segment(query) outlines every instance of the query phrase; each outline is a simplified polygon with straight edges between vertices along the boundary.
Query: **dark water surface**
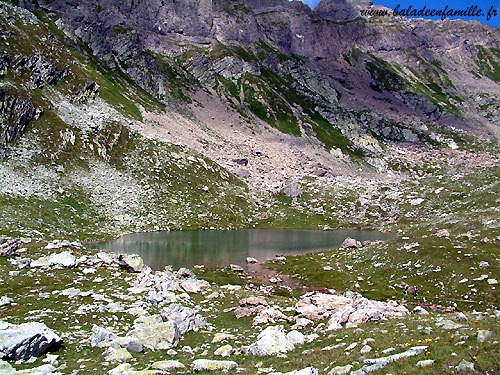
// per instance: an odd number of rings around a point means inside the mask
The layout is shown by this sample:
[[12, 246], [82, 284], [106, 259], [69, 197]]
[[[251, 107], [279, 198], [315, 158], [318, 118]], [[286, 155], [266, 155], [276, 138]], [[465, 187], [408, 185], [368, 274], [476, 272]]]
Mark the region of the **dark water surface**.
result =
[[347, 230], [323, 231], [288, 229], [252, 229], [248, 230], [218, 231], [183, 231], [140, 233], [127, 235], [114, 240], [94, 242], [89, 245], [91, 248], [107, 250], [122, 253], [133, 253], [138, 254], [143, 258], [145, 263], [155, 270], [161, 270], [168, 265], [176, 267], [190, 267], [203, 264], [207, 267], [223, 267], [233, 263], [246, 267], [246, 257], [253, 257], [261, 261], [273, 258], [277, 255], [296, 255], [311, 252], [339, 248], [346, 237], [351, 237], [360, 241], [371, 240], [385, 240], [394, 236], [390, 234], [371, 231]]

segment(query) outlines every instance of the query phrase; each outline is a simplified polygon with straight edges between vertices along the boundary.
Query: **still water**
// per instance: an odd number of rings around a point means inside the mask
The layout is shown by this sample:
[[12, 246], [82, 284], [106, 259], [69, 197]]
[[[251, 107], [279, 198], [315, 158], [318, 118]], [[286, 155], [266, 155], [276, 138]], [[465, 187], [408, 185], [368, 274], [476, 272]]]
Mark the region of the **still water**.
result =
[[250, 230], [216, 231], [182, 231], [139, 233], [127, 235], [114, 240], [94, 242], [88, 245], [92, 248], [112, 251], [121, 253], [138, 254], [143, 258], [145, 263], [155, 270], [160, 270], [171, 264], [174, 268], [183, 267], [191, 267], [195, 265], [204, 265], [208, 267], [223, 267], [233, 263], [246, 267], [246, 257], [253, 257], [262, 262], [278, 255], [296, 255], [316, 251], [326, 250], [340, 247], [346, 237], [351, 237], [360, 241], [371, 240], [385, 240], [391, 238], [391, 234], [370, 231], [348, 230], [324, 231], [285, 229], [252, 229]]

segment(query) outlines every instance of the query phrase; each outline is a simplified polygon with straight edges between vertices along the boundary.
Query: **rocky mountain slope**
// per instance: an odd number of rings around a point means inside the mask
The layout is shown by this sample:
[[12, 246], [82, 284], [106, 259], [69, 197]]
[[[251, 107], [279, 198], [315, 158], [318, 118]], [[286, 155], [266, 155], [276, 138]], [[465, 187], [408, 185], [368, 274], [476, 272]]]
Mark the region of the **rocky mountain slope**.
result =
[[[475, 22], [419, 20], [389, 17], [362, 18], [359, 11], [370, 4], [325, 0], [313, 11], [298, 1], [177, 1], [111, 2], [21, 1], [17, 6], [1, 2], [1, 37], [5, 47], [0, 58], [1, 162], [1, 198], [10, 231], [20, 227], [48, 234], [56, 228], [67, 227], [59, 233], [71, 234], [84, 224], [90, 237], [138, 229], [197, 227], [232, 227], [252, 225], [270, 216], [270, 207], [277, 204], [277, 219], [295, 211], [286, 200], [275, 200], [273, 195], [282, 192], [298, 197], [304, 188], [297, 185], [305, 176], [347, 176], [397, 181], [405, 175], [393, 165], [393, 151], [402, 146], [459, 148], [468, 134], [478, 137], [480, 143], [493, 141], [498, 135], [500, 31]], [[200, 191], [205, 200], [220, 207], [215, 214], [197, 201]], [[312, 222], [325, 221], [315, 211], [300, 212]], [[20, 220], [19, 212], [30, 210], [34, 214]], [[54, 207], [67, 215], [54, 215]]]

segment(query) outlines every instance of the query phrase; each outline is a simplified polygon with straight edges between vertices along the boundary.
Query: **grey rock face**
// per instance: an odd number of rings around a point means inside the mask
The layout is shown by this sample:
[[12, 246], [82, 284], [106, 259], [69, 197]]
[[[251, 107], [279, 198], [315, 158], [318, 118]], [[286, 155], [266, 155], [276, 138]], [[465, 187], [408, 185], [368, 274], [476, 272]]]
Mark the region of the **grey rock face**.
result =
[[26, 360], [32, 357], [37, 357], [52, 349], [59, 347], [63, 342], [62, 338], [42, 323], [26, 323], [19, 325], [8, 324], [0, 321], [0, 358], [17, 360], [20, 359]]
[[30, 121], [35, 118], [36, 110], [30, 99], [21, 99], [15, 96], [8, 95], [3, 88], [0, 91], [0, 147], [15, 141], [23, 136]]

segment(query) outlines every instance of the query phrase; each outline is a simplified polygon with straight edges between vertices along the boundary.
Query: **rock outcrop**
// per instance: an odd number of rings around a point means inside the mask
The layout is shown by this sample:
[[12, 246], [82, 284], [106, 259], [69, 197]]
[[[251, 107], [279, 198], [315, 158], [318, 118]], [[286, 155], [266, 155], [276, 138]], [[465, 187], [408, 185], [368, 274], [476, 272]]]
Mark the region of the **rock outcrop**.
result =
[[42, 355], [48, 351], [56, 349], [62, 345], [63, 341], [61, 337], [42, 323], [26, 323], [19, 325], [10, 324], [0, 321], [0, 358], [16, 360], [20, 359], [27, 360], [33, 357], [37, 357]]

